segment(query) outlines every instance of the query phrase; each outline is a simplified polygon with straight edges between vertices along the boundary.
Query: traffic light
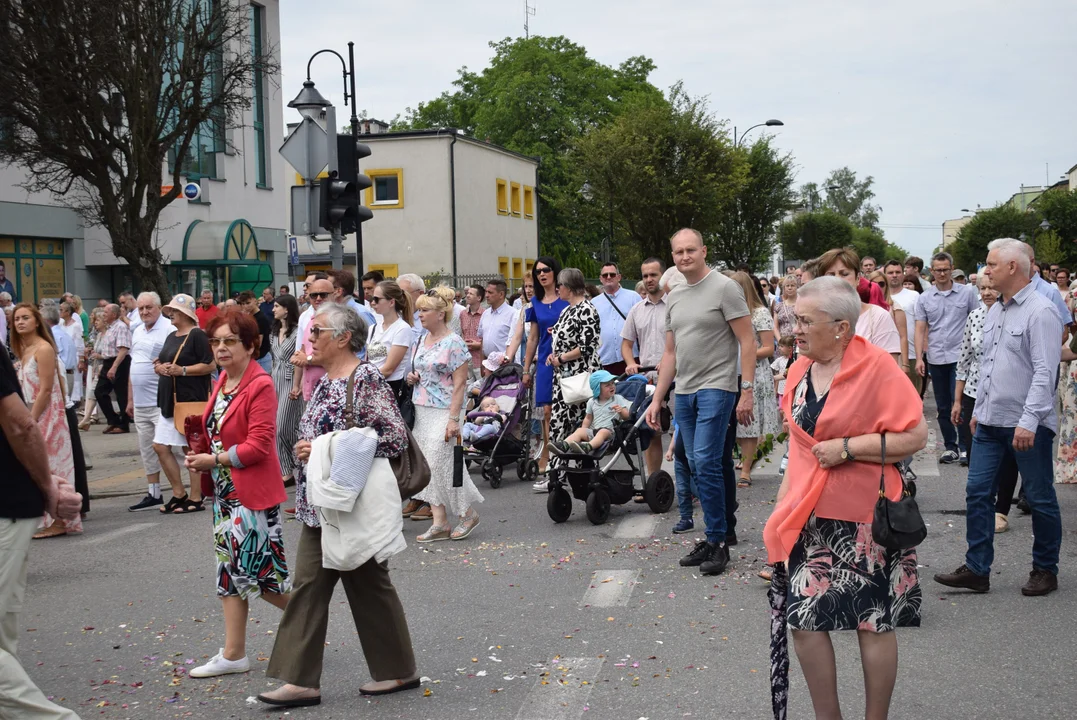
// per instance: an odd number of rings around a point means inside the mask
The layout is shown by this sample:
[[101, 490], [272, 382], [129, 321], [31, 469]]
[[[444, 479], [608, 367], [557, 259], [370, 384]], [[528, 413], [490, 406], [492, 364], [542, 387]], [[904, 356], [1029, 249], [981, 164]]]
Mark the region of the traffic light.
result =
[[356, 233], [359, 224], [373, 218], [371, 210], [361, 205], [360, 193], [372, 185], [371, 179], [358, 172], [358, 161], [372, 153], [368, 145], [356, 142], [351, 135], [337, 135], [337, 157], [339, 170], [321, 181], [319, 217], [321, 227], [328, 229], [338, 227], [341, 235]]

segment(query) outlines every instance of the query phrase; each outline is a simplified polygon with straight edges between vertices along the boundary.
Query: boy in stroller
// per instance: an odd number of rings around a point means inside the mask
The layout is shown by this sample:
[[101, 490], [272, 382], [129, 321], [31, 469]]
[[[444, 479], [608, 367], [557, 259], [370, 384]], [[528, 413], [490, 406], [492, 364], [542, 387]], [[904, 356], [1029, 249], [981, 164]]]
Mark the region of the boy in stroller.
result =
[[478, 409], [483, 415], [467, 422], [462, 426], [461, 437], [464, 442], [470, 444], [488, 437], [494, 437], [498, 435], [506, 418], [501, 412], [496, 398], [487, 395], [481, 402]]
[[614, 425], [617, 420], [628, 420], [630, 415], [630, 403], [616, 392], [615, 377], [605, 369], [593, 372], [590, 378], [590, 386], [593, 397], [587, 403], [585, 419], [580, 427], [564, 439], [552, 443], [553, 450], [559, 454], [570, 453], [590, 453], [595, 449], [599, 448], [613, 437]]

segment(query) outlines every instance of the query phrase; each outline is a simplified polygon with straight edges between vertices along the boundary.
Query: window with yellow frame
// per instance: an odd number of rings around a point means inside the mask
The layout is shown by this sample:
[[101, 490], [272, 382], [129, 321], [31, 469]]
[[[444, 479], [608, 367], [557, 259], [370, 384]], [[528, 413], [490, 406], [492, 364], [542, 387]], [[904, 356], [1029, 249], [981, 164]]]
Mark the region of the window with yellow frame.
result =
[[508, 195], [508, 181], [498, 178], [496, 181], [496, 192], [497, 210], [498, 214], [508, 215], [510, 211]]
[[534, 188], [530, 186], [523, 186], [523, 214], [525, 219], [534, 219]]
[[399, 269], [398, 264], [371, 264], [366, 267], [368, 271], [380, 271], [385, 279], [391, 279], [395, 280], [399, 274]]
[[391, 209], [404, 207], [403, 179], [403, 171], [400, 167], [390, 169], [368, 169], [363, 172], [372, 180], [372, 187], [365, 189], [365, 205], [372, 209]]
[[509, 257], [498, 257], [499, 270], [499, 274], [504, 278], [508, 279], [510, 276], [510, 271], [511, 265]]
[[521, 188], [520, 183], [512, 182], [511, 185], [511, 214], [516, 217], [522, 217]]

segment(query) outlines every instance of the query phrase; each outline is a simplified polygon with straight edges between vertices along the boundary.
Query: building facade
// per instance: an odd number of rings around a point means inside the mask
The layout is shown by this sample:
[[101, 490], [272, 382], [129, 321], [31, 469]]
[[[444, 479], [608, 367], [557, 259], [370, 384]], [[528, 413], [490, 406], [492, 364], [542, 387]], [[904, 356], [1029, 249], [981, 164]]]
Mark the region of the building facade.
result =
[[[225, 131], [223, 137], [214, 137], [214, 131], [199, 135], [183, 165], [189, 170], [182, 180], [199, 183], [202, 197], [192, 202], [180, 197], [163, 210], [158, 225], [158, 240], [172, 291], [196, 294], [207, 287], [218, 297], [243, 289], [260, 289], [287, 280], [287, 204], [289, 177], [286, 165], [276, 152], [283, 140], [284, 128], [280, 73], [259, 73], [251, 90], [253, 103], [237, 128]], [[29, 194], [19, 186], [28, 172], [23, 166], [0, 166], [0, 256], [21, 300], [36, 301], [71, 291], [92, 302], [98, 298], [115, 299], [122, 290], [139, 291], [125, 262], [112, 254], [109, 236], [102, 227], [86, 227], [80, 217], [59, 199], [46, 194]], [[280, 28], [278, 0], [261, 0], [248, 6], [252, 40], [258, 53], [263, 48], [272, 48], [279, 65]], [[171, 185], [171, 170], [162, 166], [163, 182]]]
[[[454, 129], [364, 134], [361, 139], [371, 147], [371, 155], [361, 161], [360, 170], [374, 181], [361, 200], [373, 213], [373, 219], [362, 224], [364, 269], [357, 268], [355, 234], [345, 237], [345, 265], [360, 275], [367, 270], [381, 270], [388, 278], [411, 272], [425, 276], [438, 275], [456, 277], [502, 274], [514, 288], [519, 287], [538, 253], [537, 160], [467, 136]], [[300, 238], [301, 260], [304, 272], [328, 266], [328, 242], [316, 241], [313, 248]], [[303, 183], [300, 177], [293, 175], [295, 184]]]
[[941, 247], [944, 249], [954, 241], [960, 228], [962, 227], [973, 219], [971, 215], [967, 215], [960, 218], [945, 220], [942, 224], [942, 240]]

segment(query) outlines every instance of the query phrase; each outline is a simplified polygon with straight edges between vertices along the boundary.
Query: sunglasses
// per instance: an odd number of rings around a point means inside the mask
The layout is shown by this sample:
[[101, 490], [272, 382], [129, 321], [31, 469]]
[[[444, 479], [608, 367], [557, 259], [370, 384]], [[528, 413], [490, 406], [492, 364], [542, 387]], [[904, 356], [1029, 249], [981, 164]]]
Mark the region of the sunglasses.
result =
[[605, 279], [609, 278], [613, 278], [617, 277], [618, 273], [601, 273], [601, 278]]
[[329, 326], [321, 327], [313, 324], [310, 328], [310, 337], [316, 341], [322, 332], [329, 332], [331, 333], [336, 331], [336, 328]]
[[382, 297], [381, 297], [374, 295], [376, 296], [372, 296], [370, 301], [373, 305], [374, 304], [378, 303], [387, 299], [388, 298]]
[[552, 268], [546, 267], [536, 267], [534, 271], [538, 274], [544, 274], [553, 272]]
[[213, 347], [217, 347], [223, 345], [229, 348], [234, 347], [239, 342], [239, 338], [233, 337], [218, 338], [214, 337], [209, 339], [209, 344]]
[[313, 293], [308, 293], [308, 297], [315, 299], [325, 299], [331, 294], [327, 292], [311, 292]]

